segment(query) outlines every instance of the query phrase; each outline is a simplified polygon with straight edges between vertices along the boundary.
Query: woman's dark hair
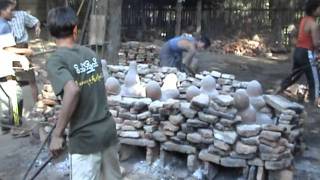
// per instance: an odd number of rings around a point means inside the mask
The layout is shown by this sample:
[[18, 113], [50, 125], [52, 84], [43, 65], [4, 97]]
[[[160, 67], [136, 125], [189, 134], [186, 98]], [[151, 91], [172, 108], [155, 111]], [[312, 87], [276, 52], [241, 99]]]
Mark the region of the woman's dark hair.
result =
[[313, 16], [314, 11], [316, 11], [316, 10], [320, 5], [320, 1], [318, 0], [307, 0], [305, 3], [305, 11], [306, 15], [311, 16]]
[[10, 1], [8, 0], [0, 0], [0, 12], [5, 10], [10, 6], [14, 4]]
[[49, 30], [52, 36], [58, 39], [68, 37], [72, 35], [74, 29], [77, 25], [78, 21], [76, 14], [70, 7], [59, 7], [57, 8], [51, 9], [48, 14], [47, 21]]
[[200, 41], [204, 43], [204, 48], [206, 49], [211, 46], [211, 42], [209, 38], [205, 36], [202, 36], [198, 38], [198, 41]]

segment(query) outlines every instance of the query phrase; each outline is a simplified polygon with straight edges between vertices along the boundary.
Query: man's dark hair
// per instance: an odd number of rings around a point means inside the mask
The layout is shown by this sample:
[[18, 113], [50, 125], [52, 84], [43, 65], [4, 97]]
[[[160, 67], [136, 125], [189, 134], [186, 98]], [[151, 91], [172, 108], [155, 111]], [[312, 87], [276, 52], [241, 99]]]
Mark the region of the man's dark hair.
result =
[[56, 7], [58, 8], [51, 9], [48, 14], [47, 21], [49, 30], [52, 36], [58, 39], [68, 37], [72, 35], [74, 29], [77, 25], [78, 21], [76, 14], [70, 7]]
[[10, 6], [14, 4], [10, 1], [8, 0], [0, 0], [0, 12], [5, 10]]
[[204, 43], [204, 48], [206, 49], [211, 46], [211, 42], [209, 38], [205, 36], [202, 36], [198, 38], [198, 40]]
[[316, 10], [320, 5], [320, 1], [318, 0], [307, 0], [305, 4], [305, 11], [306, 15], [311, 16], [313, 16], [314, 11], [316, 11]]

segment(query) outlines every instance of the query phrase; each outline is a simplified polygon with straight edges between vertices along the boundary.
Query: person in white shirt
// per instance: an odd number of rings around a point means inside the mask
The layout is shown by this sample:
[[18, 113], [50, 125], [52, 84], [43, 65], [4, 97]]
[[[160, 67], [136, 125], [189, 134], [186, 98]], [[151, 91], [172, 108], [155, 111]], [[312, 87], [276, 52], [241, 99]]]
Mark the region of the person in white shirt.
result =
[[[15, 45], [15, 42], [12, 33], [0, 35], [0, 123], [6, 125], [13, 125], [17, 126], [21, 124], [22, 109], [23, 105], [22, 98], [22, 90], [16, 81], [15, 72], [13, 68], [13, 62], [18, 61], [22, 66], [23, 70], [29, 70], [29, 63], [28, 59], [24, 56], [18, 55], [7, 50], [4, 50], [8, 47]], [[8, 128], [1, 127], [1, 134], [6, 133], [10, 130]]]
[[[28, 44], [29, 38], [27, 30], [27, 28], [34, 28], [36, 37], [39, 37], [41, 31], [40, 26], [40, 21], [35, 17], [28, 13], [28, 12], [20, 10], [13, 10], [15, 9], [17, 4], [16, 0], [8, 0], [12, 4], [11, 8], [13, 9], [11, 17], [7, 24], [9, 24], [15, 39], [16, 43], [15, 48], [20, 49], [28, 49]], [[24, 86], [26, 85], [30, 85], [33, 99], [36, 103], [38, 96], [38, 88], [36, 82], [35, 74], [33, 70], [31, 69], [27, 71], [16, 72], [16, 75], [19, 81], [20, 85]]]

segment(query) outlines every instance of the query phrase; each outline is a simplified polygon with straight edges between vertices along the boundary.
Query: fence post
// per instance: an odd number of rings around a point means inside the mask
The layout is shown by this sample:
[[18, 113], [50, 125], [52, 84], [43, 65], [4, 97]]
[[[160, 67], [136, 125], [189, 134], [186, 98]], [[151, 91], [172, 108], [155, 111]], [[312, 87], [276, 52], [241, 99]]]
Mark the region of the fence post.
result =
[[182, 13], [182, 7], [183, 9], [182, 2], [185, 0], [177, 0], [176, 9], [176, 20], [175, 33], [176, 35], [180, 35], [181, 33], [181, 29]]
[[117, 64], [119, 63], [119, 59], [118, 54], [121, 44], [121, 26], [122, 18], [121, 20], [122, 10], [122, 6], [123, 0], [109, 0], [109, 7], [108, 5], [109, 13], [108, 11], [109, 16], [108, 27], [107, 25], [108, 31], [108, 40], [109, 42], [107, 48], [107, 59], [109, 64]]
[[201, 33], [202, 29], [202, 0], [197, 0], [197, 5], [196, 20], [196, 33], [199, 34]]

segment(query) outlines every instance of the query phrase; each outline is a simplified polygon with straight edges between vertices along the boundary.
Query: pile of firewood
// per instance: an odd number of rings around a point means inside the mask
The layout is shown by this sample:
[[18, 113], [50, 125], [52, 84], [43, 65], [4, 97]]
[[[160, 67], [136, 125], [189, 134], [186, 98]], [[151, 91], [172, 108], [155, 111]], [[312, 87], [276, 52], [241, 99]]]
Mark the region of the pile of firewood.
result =
[[210, 51], [220, 54], [233, 54], [241, 56], [253, 56], [253, 57], [257, 56], [262, 55], [267, 52], [267, 50], [266, 46], [260, 38], [253, 38], [253, 40], [247, 39], [226, 40], [224, 41], [218, 40], [214, 40], [210, 48]]

